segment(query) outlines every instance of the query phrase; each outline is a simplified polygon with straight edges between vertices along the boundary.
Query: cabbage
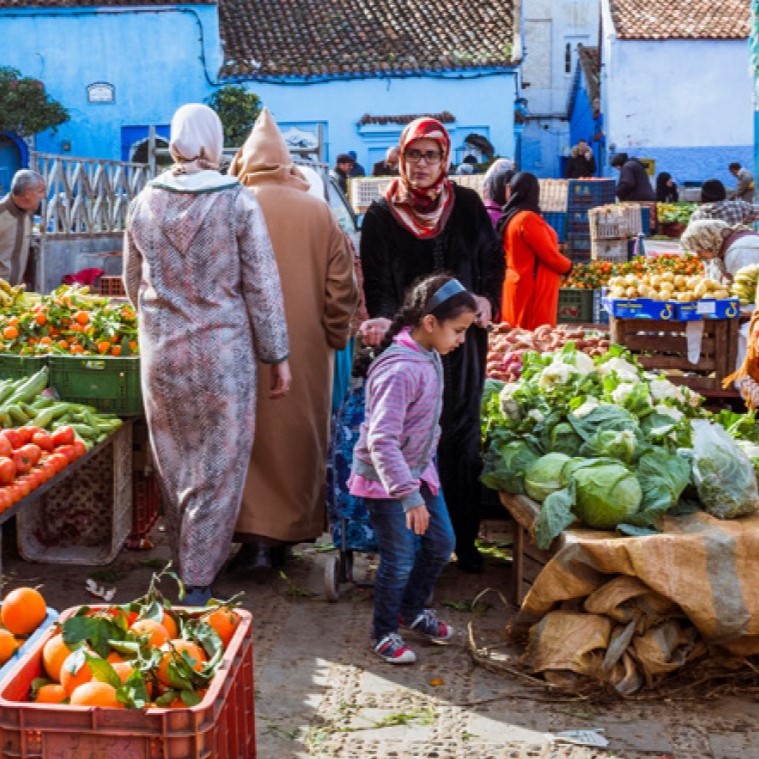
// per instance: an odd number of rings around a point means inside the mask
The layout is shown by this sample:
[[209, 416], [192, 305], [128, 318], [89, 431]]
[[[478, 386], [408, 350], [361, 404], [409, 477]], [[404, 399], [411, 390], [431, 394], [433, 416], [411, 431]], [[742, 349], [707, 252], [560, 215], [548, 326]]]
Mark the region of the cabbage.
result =
[[627, 464], [631, 463], [635, 455], [638, 442], [634, 430], [629, 429], [621, 431], [611, 430], [600, 430], [588, 439], [579, 449], [579, 455], [594, 458], [603, 456], [620, 459]]
[[611, 464], [599, 461], [599, 464], [576, 469], [572, 475], [575, 486], [576, 501], [574, 510], [580, 520], [589, 526], [600, 529], [611, 529], [637, 512], [642, 501], [642, 492], [639, 482], [633, 473], [620, 464]]
[[485, 486], [489, 488], [514, 494], [524, 494], [524, 476], [525, 470], [540, 457], [532, 445], [522, 440], [510, 442], [500, 446], [493, 444], [483, 458], [483, 471], [480, 479]]
[[549, 494], [562, 488], [564, 484], [562, 473], [564, 466], [569, 460], [569, 456], [556, 452], [552, 452], [543, 456], [530, 465], [525, 474], [524, 485], [527, 495], [537, 501], [542, 503]]

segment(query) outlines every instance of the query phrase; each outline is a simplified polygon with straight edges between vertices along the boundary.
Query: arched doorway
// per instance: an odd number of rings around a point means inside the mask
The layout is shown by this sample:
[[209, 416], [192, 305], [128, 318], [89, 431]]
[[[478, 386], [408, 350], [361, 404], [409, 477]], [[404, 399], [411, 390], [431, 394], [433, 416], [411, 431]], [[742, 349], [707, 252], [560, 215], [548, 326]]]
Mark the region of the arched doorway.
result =
[[5, 133], [0, 133], [0, 196], [4, 195], [8, 193], [13, 175], [25, 164], [25, 156], [19, 144], [20, 141], [12, 135]]

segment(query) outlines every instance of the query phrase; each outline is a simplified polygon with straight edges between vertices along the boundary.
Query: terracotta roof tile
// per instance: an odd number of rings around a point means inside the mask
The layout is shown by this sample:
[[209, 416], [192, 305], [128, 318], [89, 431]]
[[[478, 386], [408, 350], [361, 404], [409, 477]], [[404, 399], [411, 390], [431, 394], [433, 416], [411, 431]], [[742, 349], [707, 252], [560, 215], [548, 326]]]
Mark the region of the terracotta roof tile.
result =
[[610, 8], [617, 36], [621, 39], [746, 39], [750, 34], [750, 0], [610, 0]]
[[[161, 0], [79, 0], [72, 2], [68, 0], [0, 0], [0, 9], [30, 8], [65, 8], [88, 7], [153, 6], [162, 6], [171, 5]], [[181, 5], [216, 5], [216, 0], [185, 0]]]
[[495, 0], [466, 3], [465, 10], [457, 0], [256, 0], [219, 0], [220, 25], [225, 61], [219, 74], [223, 77], [311, 77], [399, 75], [427, 72], [494, 67], [502, 68], [514, 65], [513, 49], [517, 0]]
[[578, 49], [578, 59], [583, 71], [588, 91], [588, 95], [591, 102], [600, 96], [600, 82], [599, 78], [600, 66], [599, 48], [595, 47], [587, 47], [579, 44]]
[[381, 125], [390, 124], [406, 125], [423, 116], [433, 118], [442, 123], [452, 123], [456, 121], [456, 117], [448, 111], [444, 111], [440, 113], [428, 114], [377, 115], [364, 114], [358, 121], [359, 125], [377, 124]]

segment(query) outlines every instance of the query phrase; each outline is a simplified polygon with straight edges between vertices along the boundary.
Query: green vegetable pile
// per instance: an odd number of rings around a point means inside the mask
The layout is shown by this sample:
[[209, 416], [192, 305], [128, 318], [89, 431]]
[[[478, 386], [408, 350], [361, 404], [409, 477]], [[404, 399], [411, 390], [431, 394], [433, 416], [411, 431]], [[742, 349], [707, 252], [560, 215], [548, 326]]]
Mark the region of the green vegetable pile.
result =
[[703, 397], [685, 387], [675, 385], [665, 378], [643, 370], [632, 355], [620, 346], [612, 346], [607, 354], [591, 358], [568, 343], [559, 353], [525, 353], [521, 379], [511, 384], [488, 380], [483, 399], [482, 429], [485, 447], [482, 481], [488, 487], [514, 494], [524, 494], [543, 504], [535, 528], [538, 546], [544, 549], [573, 521], [599, 529], [615, 529], [631, 535], [651, 534], [662, 514], [703, 509], [720, 518], [734, 518], [759, 509], [756, 473], [759, 469], [759, 433], [753, 413], [740, 415], [726, 410], [715, 415], [702, 408]]

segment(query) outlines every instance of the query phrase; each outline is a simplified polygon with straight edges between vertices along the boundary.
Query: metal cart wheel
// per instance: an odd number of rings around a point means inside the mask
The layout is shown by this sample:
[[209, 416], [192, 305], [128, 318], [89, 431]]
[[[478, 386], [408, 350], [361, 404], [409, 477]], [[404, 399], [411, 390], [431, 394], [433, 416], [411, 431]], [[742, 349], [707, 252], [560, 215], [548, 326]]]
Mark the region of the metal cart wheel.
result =
[[336, 555], [331, 555], [327, 557], [324, 567], [324, 589], [327, 600], [333, 603], [339, 601], [339, 587], [340, 579], [339, 575], [340, 557]]
[[340, 551], [340, 579], [344, 582], [354, 582], [353, 576], [354, 555], [352, 550]]

